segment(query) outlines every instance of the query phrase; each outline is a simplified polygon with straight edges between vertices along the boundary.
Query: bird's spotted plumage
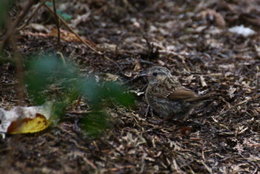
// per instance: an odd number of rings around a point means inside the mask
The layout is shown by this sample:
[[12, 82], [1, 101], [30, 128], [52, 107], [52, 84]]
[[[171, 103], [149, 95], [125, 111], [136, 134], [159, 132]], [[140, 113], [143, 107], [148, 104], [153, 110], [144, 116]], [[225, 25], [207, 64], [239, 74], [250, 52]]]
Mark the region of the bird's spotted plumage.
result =
[[171, 73], [167, 68], [159, 66], [155, 66], [148, 69], [147, 74], [148, 81], [149, 81], [147, 89], [146, 88], [145, 98], [148, 104], [154, 112], [155, 112], [160, 116], [165, 118], [180, 119], [187, 119], [187, 117], [194, 107], [200, 103], [200, 102], [209, 98], [209, 96], [199, 96], [191, 90], [186, 88], [181, 85], [177, 78], [171, 74]]

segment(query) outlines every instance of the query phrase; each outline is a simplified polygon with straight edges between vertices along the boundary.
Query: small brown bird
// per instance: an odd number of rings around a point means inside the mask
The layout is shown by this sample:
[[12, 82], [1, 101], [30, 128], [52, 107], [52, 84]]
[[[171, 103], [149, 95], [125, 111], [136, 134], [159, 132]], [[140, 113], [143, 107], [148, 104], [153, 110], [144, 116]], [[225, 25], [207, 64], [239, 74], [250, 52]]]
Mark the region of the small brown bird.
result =
[[151, 109], [161, 117], [165, 119], [183, 120], [187, 119], [189, 114], [192, 112], [193, 108], [200, 104], [203, 101], [210, 99], [212, 95], [199, 96], [193, 91], [182, 86], [176, 77], [171, 74], [171, 73], [167, 68], [159, 66], [154, 66], [149, 68], [146, 74], [149, 82], [145, 95], [146, 102], [147, 102]]

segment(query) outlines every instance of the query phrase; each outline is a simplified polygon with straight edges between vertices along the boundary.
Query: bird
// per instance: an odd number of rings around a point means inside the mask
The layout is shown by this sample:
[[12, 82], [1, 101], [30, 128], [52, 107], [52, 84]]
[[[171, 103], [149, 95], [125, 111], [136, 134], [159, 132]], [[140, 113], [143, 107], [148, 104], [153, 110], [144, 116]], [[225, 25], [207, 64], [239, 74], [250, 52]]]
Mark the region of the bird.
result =
[[145, 99], [148, 105], [151, 109], [153, 114], [155, 112], [160, 117], [166, 120], [175, 120], [179, 121], [184, 120], [188, 120], [189, 116], [196, 106], [197, 106], [202, 102], [211, 99], [213, 94], [211, 94], [200, 96], [193, 91], [181, 85], [177, 77], [172, 75], [170, 70], [164, 67], [160, 66], [152, 66], [144, 73], [148, 80], [148, 85], [145, 92]]

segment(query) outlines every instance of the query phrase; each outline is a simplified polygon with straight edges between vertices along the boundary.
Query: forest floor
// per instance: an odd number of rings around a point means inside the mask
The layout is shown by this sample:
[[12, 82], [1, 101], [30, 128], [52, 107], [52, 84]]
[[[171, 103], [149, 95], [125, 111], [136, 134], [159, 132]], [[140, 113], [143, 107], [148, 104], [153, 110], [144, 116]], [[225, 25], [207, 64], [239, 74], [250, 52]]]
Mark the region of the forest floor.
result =
[[[212, 101], [206, 103], [191, 114], [189, 121], [201, 124], [195, 126], [191, 124], [184, 127], [172, 122], [159, 123], [160, 118], [145, 114], [147, 106], [145, 102], [143, 93], [148, 82], [144, 79], [138, 79], [130, 83], [128, 88], [141, 95], [136, 96], [136, 106], [131, 109], [117, 107], [109, 108], [108, 112], [114, 120], [111, 128], [98, 138], [90, 139], [83, 135], [77, 128], [77, 121], [70, 115], [65, 115], [59, 124], [51, 127], [43, 132], [29, 135], [9, 135], [4, 139], [0, 140], [0, 173], [12, 174], [21, 173], [43, 173], [50, 174], [64, 173], [68, 174], [81, 173], [229, 173], [259, 173], [260, 169], [260, 90], [260, 22], [260, 4], [255, 0], [225, 1], [212, 0], [208, 1], [174, 1], [168, 0], [158, 1], [154, 0], [118, 1], [113, 0], [67, 1], [59, 2], [58, 7], [62, 12], [71, 15], [72, 19], [68, 21], [69, 25], [83, 37], [95, 43], [95, 47], [102, 49], [102, 55], [95, 52], [81, 42], [66, 39], [74, 39], [71, 35], [62, 36], [61, 44], [57, 44], [57, 37], [50, 28], [55, 28], [55, 22], [44, 8], [40, 10], [27, 27], [19, 31], [17, 42], [19, 52], [24, 56], [40, 52], [52, 52], [61, 54], [77, 63], [84, 73], [92, 72], [99, 73], [125, 80], [131, 80], [142, 71], [153, 65], [160, 65], [169, 68], [174, 75], [178, 76], [182, 85], [201, 94], [216, 92], [220, 95]], [[11, 63], [0, 63], [0, 95], [1, 99], [0, 106], [7, 109], [17, 105], [19, 99], [16, 91], [17, 79], [15, 68]], [[229, 31], [231, 27], [242, 25], [250, 28], [256, 32], [250, 36], [243, 36]], [[63, 32], [70, 33], [67, 29], [63, 27]]]

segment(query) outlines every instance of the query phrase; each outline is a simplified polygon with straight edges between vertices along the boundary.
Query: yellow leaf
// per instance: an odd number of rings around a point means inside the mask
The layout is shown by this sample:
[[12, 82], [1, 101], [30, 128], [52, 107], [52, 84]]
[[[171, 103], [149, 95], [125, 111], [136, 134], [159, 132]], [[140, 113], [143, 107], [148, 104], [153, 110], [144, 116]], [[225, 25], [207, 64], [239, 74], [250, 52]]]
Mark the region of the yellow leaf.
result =
[[34, 133], [39, 132], [45, 129], [49, 126], [51, 122], [49, 120], [48, 121], [44, 115], [37, 113], [36, 112], [36, 116], [33, 118], [25, 118], [17, 120], [12, 122], [8, 128], [7, 133], [12, 134], [19, 134]]

